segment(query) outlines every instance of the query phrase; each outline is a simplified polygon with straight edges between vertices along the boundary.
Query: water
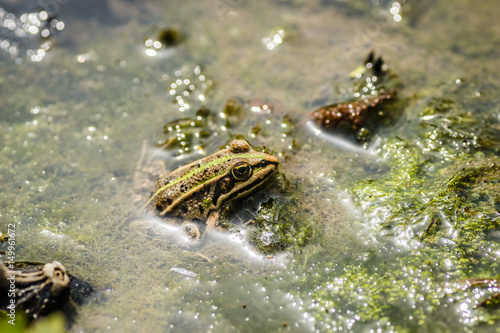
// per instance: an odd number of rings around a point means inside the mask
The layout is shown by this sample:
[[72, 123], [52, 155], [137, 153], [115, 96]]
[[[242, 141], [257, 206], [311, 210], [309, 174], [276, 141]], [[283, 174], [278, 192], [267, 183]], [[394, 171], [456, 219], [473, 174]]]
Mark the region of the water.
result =
[[[484, 169], [485, 182], [468, 182], [469, 196], [445, 186], [451, 178], [465, 182], [459, 170], [498, 164], [499, 106], [496, 48], [500, 35], [490, 20], [496, 1], [399, 1], [285, 1], [271, 2], [227, 1], [149, 2], [55, 0], [43, 3], [0, 1], [5, 14], [0, 25], [0, 229], [3, 233], [10, 222], [16, 224], [16, 261], [62, 262], [70, 273], [92, 284], [102, 296], [81, 307], [70, 331], [245, 331], [298, 332], [357, 331], [495, 331], [499, 311], [476, 306], [499, 289], [494, 286], [464, 287], [466, 278], [495, 278], [499, 273], [497, 168]], [[281, 176], [273, 181], [273, 188], [257, 194], [230, 216], [241, 232], [209, 234], [202, 245], [193, 244], [180, 234], [175, 220], [145, 220], [134, 205], [134, 173], [145, 140], [148, 157], [158, 152], [168, 170], [212, 153], [238, 135], [258, 146], [264, 145], [280, 158]], [[378, 136], [364, 148], [316, 128], [309, 115], [317, 107], [349, 99], [350, 74], [373, 48], [404, 83], [398, 94], [405, 103], [398, 121], [380, 129]], [[286, 221], [303, 234], [284, 229], [293, 239], [286, 250], [259, 251], [252, 242], [252, 226], [240, 227], [256, 214], [255, 207], [271, 198], [283, 204], [281, 211], [269, 213], [279, 227]], [[200, 126], [164, 135], [162, 125], [193, 117], [203, 104], [213, 113]], [[452, 112], [437, 116], [421, 111], [439, 98], [453, 100]], [[155, 43], [162, 28], [179, 30], [179, 43], [170, 47]], [[468, 210], [450, 213], [447, 192], [470, 203]], [[22, 22], [23, 13], [38, 14], [37, 32]], [[155, 143], [182, 136], [170, 150], [159, 152]], [[229, 98], [244, 106], [233, 113], [222, 113]], [[440, 229], [423, 239], [423, 232], [434, 217]], [[55, 14], [47, 39], [43, 39], [44, 23]], [[274, 229], [266, 229], [258, 237], [271, 237]], [[477, 226], [488, 220], [489, 230]], [[461, 227], [465, 216], [472, 222]], [[25, 35], [14, 31], [28, 29]]]

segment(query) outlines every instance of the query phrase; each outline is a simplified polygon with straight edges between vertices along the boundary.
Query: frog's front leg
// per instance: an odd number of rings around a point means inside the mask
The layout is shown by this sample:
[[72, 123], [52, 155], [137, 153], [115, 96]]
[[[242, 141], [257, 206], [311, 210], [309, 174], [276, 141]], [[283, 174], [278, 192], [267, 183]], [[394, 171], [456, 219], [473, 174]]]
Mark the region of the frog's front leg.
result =
[[181, 226], [182, 230], [191, 240], [196, 241], [200, 241], [204, 237], [205, 233], [209, 233], [213, 230], [219, 230], [220, 211], [214, 211], [209, 214], [206, 223], [205, 227], [200, 226], [201, 223], [197, 223], [192, 221], [187, 221], [183, 222]]
[[209, 215], [206, 222], [208, 232], [215, 229], [218, 229], [218, 227], [220, 219], [220, 215], [221, 215], [220, 211], [214, 211], [209, 214]]

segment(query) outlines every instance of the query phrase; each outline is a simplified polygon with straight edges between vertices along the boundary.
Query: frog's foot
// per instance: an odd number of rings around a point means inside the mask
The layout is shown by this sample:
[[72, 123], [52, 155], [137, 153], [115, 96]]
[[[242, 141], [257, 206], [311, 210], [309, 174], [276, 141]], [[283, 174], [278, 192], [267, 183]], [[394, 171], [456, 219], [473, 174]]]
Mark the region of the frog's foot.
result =
[[188, 236], [188, 238], [196, 242], [199, 242], [202, 237], [203, 233], [198, 224], [194, 222], [190, 221], [186, 221], [182, 223], [181, 228], [184, 233]]

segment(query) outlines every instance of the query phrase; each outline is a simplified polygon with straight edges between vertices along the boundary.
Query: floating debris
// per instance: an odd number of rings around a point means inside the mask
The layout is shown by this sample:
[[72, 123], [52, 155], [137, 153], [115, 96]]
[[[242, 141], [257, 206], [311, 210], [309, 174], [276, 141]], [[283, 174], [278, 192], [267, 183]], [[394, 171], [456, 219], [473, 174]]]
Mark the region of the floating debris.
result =
[[159, 29], [155, 37], [146, 37], [144, 41], [145, 51], [146, 55], [153, 57], [163, 53], [160, 52], [167, 49], [178, 45], [185, 39], [185, 35], [177, 28], [171, 27]]
[[348, 132], [353, 131], [355, 132], [360, 130], [370, 120], [374, 117], [381, 116], [380, 112], [383, 108], [383, 107], [387, 101], [392, 99], [396, 95], [396, 91], [389, 91], [376, 96], [369, 96], [359, 100], [353, 100], [323, 107], [313, 112], [313, 116], [317, 121], [319, 125], [325, 128], [330, 129], [330, 128], [344, 130]]
[[175, 46], [179, 44], [184, 40], [184, 36], [179, 29], [170, 27], [169, 28], [165, 28], [160, 30], [157, 36], [157, 40], [161, 42], [164, 46], [169, 47]]
[[319, 126], [354, 138], [359, 142], [366, 142], [371, 138], [373, 131], [382, 125], [392, 124], [399, 115], [397, 108], [392, 106], [388, 108], [390, 102], [394, 101], [400, 82], [398, 76], [389, 70], [381, 57], [376, 57], [373, 50], [364, 61], [364, 65], [359, 67], [350, 73], [350, 77], [354, 80], [352, 91], [353, 97], [344, 102], [333, 104], [319, 108], [312, 113], [312, 117], [315, 119]]
[[170, 268], [170, 270], [174, 272], [185, 275], [189, 277], [197, 277], [197, 274], [193, 272], [183, 268], [175, 267]]

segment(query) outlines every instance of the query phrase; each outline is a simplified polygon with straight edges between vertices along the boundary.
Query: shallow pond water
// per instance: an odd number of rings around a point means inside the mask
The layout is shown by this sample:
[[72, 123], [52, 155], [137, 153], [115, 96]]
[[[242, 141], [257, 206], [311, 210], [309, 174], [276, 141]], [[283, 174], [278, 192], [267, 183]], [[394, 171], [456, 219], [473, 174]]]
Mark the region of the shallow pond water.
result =
[[[15, 224], [16, 261], [47, 262], [59, 260], [71, 274], [92, 284], [97, 292], [80, 308], [70, 331], [234, 332], [435, 331], [497, 331], [499, 308], [484, 301], [497, 294], [500, 254], [500, 194], [499, 183], [500, 111], [498, 66], [500, 31], [491, 14], [498, 8], [497, 1], [274, 1], [221, 0], [172, 2], [158, 1], [95, 0], [5, 1], [0, 1], [0, 232], [6, 233], [9, 224]], [[147, 219], [134, 204], [137, 185], [134, 175], [142, 153], [163, 161], [169, 170], [215, 152], [236, 137], [246, 138], [253, 146], [264, 146], [280, 159], [279, 173], [265, 189], [227, 209], [226, 221], [230, 231], [209, 233], [201, 244], [188, 241], [179, 230], [177, 218]], [[317, 127], [311, 117], [313, 109], [351, 99], [352, 73], [373, 49], [401, 81], [397, 119], [389, 125], [380, 126], [372, 139], [362, 144], [343, 139]], [[190, 125], [203, 105], [210, 113], [195, 126]], [[186, 131], [174, 128], [182, 119], [189, 119]], [[470, 282], [475, 278], [492, 279], [482, 285]], [[164, 124], [174, 129], [164, 134]]]

